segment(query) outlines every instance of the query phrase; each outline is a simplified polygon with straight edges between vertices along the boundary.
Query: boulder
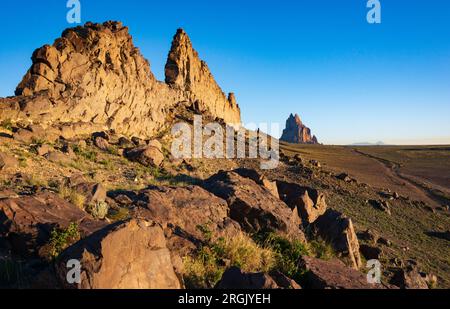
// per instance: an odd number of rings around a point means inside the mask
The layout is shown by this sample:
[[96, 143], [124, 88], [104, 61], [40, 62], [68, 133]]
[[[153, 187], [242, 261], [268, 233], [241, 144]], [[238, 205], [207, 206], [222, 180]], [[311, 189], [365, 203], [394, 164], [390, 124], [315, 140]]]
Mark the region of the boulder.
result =
[[44, 156], [53, 151], [54, 151], [53, 147], [47, 144], [40, 145], [42, 146], [37, 147], [36, 151], [39, 156]]
[[240, 229], [236, 222], [235, 226], [228, 217], [228, 206], [225, 201], [197, 186], [179, 187], [154, 187], [141, 191], [137, 198], [139, 206], [132, 211], [134, 216], [154, 221], [160, 224], [166, 231], [169, 230], [172, 235], [168, 238], [170, 249], [184, 255], [188, 252], [193, 242], [205, 240], [203, 235], [207, 231], [211, 231], [211, 237], [224, 236], [225, 233], [232, 233]]
[[428, 289], [427, 279], [427, 275], [419, 272], [416, 266], [409, 265], [404, 269], [400, 269], [396, 271], [392, 279], [391, 278], [391, 283], [403, 289]]
[[369, 204], [376, 209], [384, 212], [388, 214], [389, 215], [391, 215], [391, 212], [389, 203], [387, 201], [379, 200], [369, 200]]
[[297, 208], [299, 215], [302, 219], [303, 223], [305, 226], [312, 223], [320, 216], [324, 214], [327, 209], [327, 205], [325, 201], [325, 197], [323, 193], [311, 188], [303, 187], [297, 184], [278, 181], [277, 183], [278, 191], [280, 195], [280, 199], [284, 201], [291, 209]]
[[354, 269], [347, 267], [344, 263], [337, 259], [327, 261], [305, 256], [301, 258], [298, 266], [306, 270], [306, 274], [304, 280], [304, 288], [313, 289], [366, 289], [383, 288], [383, 286], [378, 284], [369, 284], [366, 275]]
[[278, 272], [270, 273], [272, 274], [262, 273], [243, 273], [238, 267], [232, 267], [225, 271], [225, 272], [220, 280], [215, 287], [217, 289], [238, 289], [242, 290], [249, 289], [301, 289], [301, 287], [293, 280], [289, 278]]
[[103, 227], [103, 223], [95, 221], [87, 214], [75, 206], [67, 202], [54, 193], [45, 192], [32, 196], [27, 196], [0, 200], [0, 236], [6, 238], [9, 242], [15, 253], [26, 256], [33, 255], [39, 255], [39, 249], [47, 243], [50, 238], [50, 234], [55, 227], [66, 229], [72, 223], [77, 223], [80, 231], [82, 235], [86, 236]]
[[382, 250], [379, 248], [374, 246], [364, 245], [360, 245], [360, 251], [366, 260], [370, 260], [375, 259], [379, 260], [382, 253]]
[[230, 209], [230, 218], [238, 222], [244, 230], [248, 232], [271, 231], [276, 231], [288, 234], [304, 239], [304, 234], [299, 230], [300, 220], [297, 209], [291, 210], [286, 204], [275, 197], [266, 189], [259, 185], [249, 178], [245, 178], [234, 172], [228, 172], [222, 171], [206, 180], [203, 185], [205, 189], [226, 200]]
[[98, 136], [94, 138], [94, 145], [98, 148], [103, 151], [109, 151], [107, 150], [111, 147], [110, 146], [109, 142], [105, 138]]
[[347, 258], [351, 266], [356, 269], [360, 268], [362, 264], [359, 250], [360, 248], [358, 239], [353, 226], [352, 220], [341, 213], [332, 209], [328, 209], [325, 214], [319, 217], [313, 224], [313, 231], [327, 241], [329, 241], [337, 252]]
[[13, 169], [17, 168], [19, 165], [19, 161], [13, 156], [7, 154], [3, 152], [0, 152], [0, 171], [6, 170]]
[[[170, 253], [167, 248], [164, 233], [161, 227], [151, 222], [143, 220], [133, 220], [111, 225], [91, 235], [65, 250], [60, 256], [56, 267], [59, 280], [63, 287], [77, 289], [180, 289], [182, 286], [175, 272]], [[68, 273], [67, 262], [74, 259], [81, 263], [81, 283], [68, 284], [67, 277]]]
[[58, 151], [51, 151], [44, 156], [49, 162], [60, 164], [66, 165], [71, 163], [72, 161], [72, 160], [71, 156], [68, 155]]
[[164, 155], [158, 148], [151, 146], [144, 146], [140, 147], [127, 151], [125, 154], [128, 159], [132, 161], [137, 162], [145, 166], [154, 167], [159, 167], [162, 163], [164, 159]]
[[102, 184], [98, 183], [81, 182], [73, 186], [73, 189], [84, 196], [85, 196], [85, 204], [86, 206], [95, 204], [96, 203], [105, 202], [107, 195], [106, 189]]
[[272, 181], [271, 181], [264, 176], [260, 175], [256, 170], [252, 169], [242, 168], [240, 168], [233, 171], [243, 177], [251, 179], [271, 192], [274, 196], [278, 198], [279, 196], [278, 190], [276, 182]]

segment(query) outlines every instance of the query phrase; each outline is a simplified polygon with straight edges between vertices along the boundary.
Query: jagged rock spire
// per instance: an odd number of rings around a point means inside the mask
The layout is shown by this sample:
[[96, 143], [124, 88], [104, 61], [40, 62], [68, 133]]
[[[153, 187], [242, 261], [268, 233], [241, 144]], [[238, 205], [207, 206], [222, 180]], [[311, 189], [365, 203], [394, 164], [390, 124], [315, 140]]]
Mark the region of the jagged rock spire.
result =
[[310, 129], [303, 124], [299, 115], [297, 114], [291, 114], [286, 122], [286, 128], [283, 133], [281, 140], [291, 143], [304, 144], [318, 144], [318, 140], [317, 140], [316, 136], [312, 136]]

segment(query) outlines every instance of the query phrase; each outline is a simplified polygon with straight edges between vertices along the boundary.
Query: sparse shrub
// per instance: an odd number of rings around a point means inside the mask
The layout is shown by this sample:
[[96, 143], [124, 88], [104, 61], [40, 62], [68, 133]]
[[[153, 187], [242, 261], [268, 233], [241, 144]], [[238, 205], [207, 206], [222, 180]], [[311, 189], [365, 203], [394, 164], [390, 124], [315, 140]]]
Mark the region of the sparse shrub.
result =
[[63, 251], [68, 247], [79, 240], [80, 240], [80, 234], [78, 224], [72, 222], [67, 229], [60, 229], [56, 228], [51, 232], [50, 245], [50, 256], [55, 260], [61, 253]]
[[121, 221], [126, 220], [129, 216], [129, 211], [127, 208], [123, 208], [121, 207], [117, 209], [110, 209], [107, 217], [113, 221], [118, 222], [116, 221]]
[[69, 187], [64, 185], [59, 185], [58, 190], [59, 195], [64, 199], [68, 201], [78, 207], [79, 209], [84, 210], [85, 203], [86, 201], [86, 197], [72, 188]]
[[205, 244], [200, 247], [194, 255], [184, 258], [185, 274], [185, 280], [188, 287], [195, 288], [209, 288], [214, 287], [221, 277], [226, 268], [232, 266], [236, 266], [247, 272], [267, 272], [273, 267], [275, 260], [273, 252], [269, 249], [258, 245], [249, 237], [243, 233], [236, 235], [212, 240], [213, 235], [206, 225], [196, 227], [204, 234]]
[[1, 127], [9, 131], [12, 131], [13, 129], [13, 125], [11, 121], [12, 120], [5, 120], [0, 123], [0, 127]]
[[72, 145], [72, 148], [75, 154], [89, 161], [96, 162], [97, 158], [97, 153], [94, 151], [86, 149], [84, 149], [78, 145]]
[[309, 246], [310, 250], [315, 257], [321, 259], [325, 260], [329, 260], [335, 257], [336, 255], [334, 250], [331, 244], [320, 239], [316, 239], [309, 242]]
[[311, 253], [307, 245], [296, 239], [289, 239], [283, 236], [272, 233], [262, 233], [255, 236], [257, 243], [261, 244], [271, 249], [275, 254], [275, 268], [287, 276], [297, 281], [301, 281], [302, 277], [304, 274], [304, 269], [299, 267], [299, 260], [302, 256], [311, 255]]
[[90, 206], [88, 212], [96, 219], [102, 220], [105, 219], [108, 214], [109, 209], [109, 205], [105, 202], [101, 201], [102, 202], [97, 202]]

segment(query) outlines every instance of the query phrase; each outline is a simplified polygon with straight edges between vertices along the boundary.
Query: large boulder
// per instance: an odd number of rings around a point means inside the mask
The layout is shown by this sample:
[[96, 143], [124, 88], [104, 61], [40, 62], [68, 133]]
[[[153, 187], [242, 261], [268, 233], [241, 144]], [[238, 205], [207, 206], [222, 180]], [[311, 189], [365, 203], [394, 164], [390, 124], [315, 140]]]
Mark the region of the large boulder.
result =
[[154, 167], [159, 167], [162, 163], [164, 159], [163, 153], [157, 147], [151, 146], [145, 146], [141, 147], [135, 148], [126, 152], [126, 156], [129, 160], [137, 162], [145, 166]]
[[430, 282], [430, 277], [425, 274], [418, 271], [417, 267], [409, 265], [404, 269], [399, 269], [395, 272], [393, 277], [391, 283], [403, 289], [429, 289], [428, 282]]
[[294, 183], [290, 183], [279, 181], [277, 184], [279, 194], [281, 199], [292, 209], [297, 208], [298, 212], [302, 219], [304, 225], [312, 224], [317, 218], [325, 213], [327, 209], [327, 205], [326, 203], [324, 194], [312, 188], [304, 187]]
[[238, 222], [244, 230], [248, 232], [269, 231], [276, 231], [303, 238], [305, 237], [299, 228], [300, 222], [296, 209], [292, 210], [283, 202], [274, 196], [266, 189], [259, 185], [249, 178], [245, 178], [234, 172], [229, 172], [221, 171], [204, 182], [204, 188], [227, 201], [230, 209], [230, 218]]
[[271, 181], [264, 176], [263, 176], [255, 170], [253, 169], [244, 168], [240, 168], [233, 171], [243, 177], [252, 179], [254, 181], [265, 188], [270, 192], [276, 197], [278, 198], [279, 196], [277, 185], [276, 181]]
[[0, 152], [0, 171], [17, 168], [19, 166], [19, 162], [15, 157], [2, 152]]
[[87, 214], [75, 206], [62, 199], [58, 195], [48, 192], [44, 192], [33, 196], [29, 196], [13, 198], [8, 198], [0, 201], [0, 237], [7, 239], [11, 248], [15, 253], [26, 256], [35, 255], [39, 255], [39, 249], [47, 244], [50, 238], [51, 233], [54, 228], [60, 228], [65, 229], [72, 223], [77, 223], [80, 231], [83, 236], [89, 235], [105, 226], [105, 224], [94, 220]]
[[[95, 233], [70, 247], [61, 254], [56, 267], [59, 280], [62, 286], [66, 288], [87, 289], [178, 289], [182, 287], [173, 267], [170, 253], [166, 246], [164, 233], [161, 227], [153, 223], [143, 220], [132, 220], [130, 221], [109, 226]], [[71, 284], [67, 280], [68, 271], [67, 264], [71, 260], [79, 260], [81, 267], [80, 283]]]
[[360, 248], [358, 239], [353, 226], [352, 220], [336, 210], [328, 209], [326, 213], [318, 218], [313, 225], [313, 231], [327, 241], [329, 241], [337, 252], [348, 259], [353, 268], [358, 269], [360, 268], [362, 264], [359, 250]]
[[145, 190], [141, 191], [137, 198], [139, 207], [135, 208], [133, 212], [134, 216], [143, 218], [157, 222], [167, 231], [170, 231], [169, 243], [170, 249], [184, 255], [193, 241], [198, 240], [203, 240], [205, 232], [210, 232], [214, 234], [210, 237], [224, 236], [224, 233], [232, 233], [239, 230], [239, 225], [228, 218], [229, 209], [227, 203], [222, 199], [197, 186], [179, 187], [160, 187], [151, 187]]
[[368, 283], [366, 275], [354, 269], [347, 267], [344, 263], [337, 259], [327, 261], [305, 256], [300, 259], [299, 266], [304, 269], [305, 269], [306, 273], [304, 280], [304, 288], [313, 289], [364, 289], [383, 288], [382, 285]]
[[269, 274], [265, 273], [243, 273], [239, 268], [235, 267], [231, 267], [225, 272], [220, 280], [215, 287], [217, 289], [301, 289], [300, 285], [299, 285], [293, 280], [278, 272], [273, 272]]

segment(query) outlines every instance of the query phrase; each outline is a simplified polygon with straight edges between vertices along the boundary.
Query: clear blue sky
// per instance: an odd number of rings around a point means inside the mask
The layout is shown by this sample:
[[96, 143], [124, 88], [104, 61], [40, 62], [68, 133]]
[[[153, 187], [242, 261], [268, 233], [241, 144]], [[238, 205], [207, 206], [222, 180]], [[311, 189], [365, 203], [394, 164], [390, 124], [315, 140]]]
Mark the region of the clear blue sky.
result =
[[[382, 0], [382, 25], [371, 25], [366, 22], [366, 0], [318, 0], [266, 1], [262, 0], [190, 1], [129, 0], [125, 1], [82, 0], [82, 22], [91, 21], [120, 20], [129, 26], [136, 44], [150, 61], [152, 70], [159, 79], [163, 79], [163, 69], [172, 38], [177, 28], [182, 27], [188, 32], [201, 57], [206, 61], [224, 91], [234, 91], [241, 106], [244, 123], [279, 122], [282, 126], [290, 113], [298, 113], [322, 142], [340, 144], [383, 141], [390, 143], [450, 143], [450, 0]], [[43, 44], [52, 43], [68, 25], [66, 21], [66, 0], [17, 1], [7, 0], [0, 3], [1, 32], [0, 51], [0, 96], [10, 96], [29, 66], [32, 51]]]

